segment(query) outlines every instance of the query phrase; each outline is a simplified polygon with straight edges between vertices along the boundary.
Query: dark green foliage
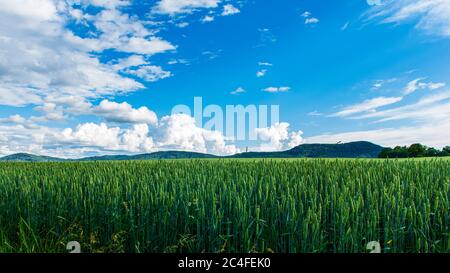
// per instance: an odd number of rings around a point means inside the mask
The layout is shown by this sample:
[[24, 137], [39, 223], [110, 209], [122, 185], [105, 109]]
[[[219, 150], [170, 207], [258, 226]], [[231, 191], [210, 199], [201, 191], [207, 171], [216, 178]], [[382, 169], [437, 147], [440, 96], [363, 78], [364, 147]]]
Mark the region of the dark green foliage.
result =
[[[279, 152], [270, 152], [266, 153], [262, 152], [244, 153], [226, 157], [224, 158], [376, 158], [382, 149], [382, 147], [369, 142], [354, 142], [343, 144], [304, 144], [287, 151]], [[146, 160], [169, 159], [192, 159], [221, 158], [218, 156], [193, 152], [173, 151], [162, 151], [148, 154], [132, 155], [122, 155], [100, 156], [84, 158], [70, 161], [111, 161], [134, 160]], [[69, 161], [69, 160], [24, 154], [14, 154], [0, 159], [2, 161], [37, 162]]]
[[338, 144], [304, 144], [287, 151], [281, 152], [257, 153], [245, 153], [232, 156], [234, 158], [376, 158], [383, 149], [381, 146], [368, 142], [350, 142], [352, 143]]
[[441, 151], [434, 148], [429, 148], [423, 145], [419, 144], [414, 144], [409, 147], [403, 146], [405, 147], [398, 146], [393, 149], [391, 148], [383, 148], [378, 157], [381, 158], [408, 158], [429, 157], [441, 157], [450, 156], [449, 151], [450, 147], [446, 147]]
[[23, 153], [19, 153], [11, 155], [0, 158], [0, 161], [13, 162], [52, 162], [63, 161], [63, 159], [55, 158], [53, 157], [39, 156]]

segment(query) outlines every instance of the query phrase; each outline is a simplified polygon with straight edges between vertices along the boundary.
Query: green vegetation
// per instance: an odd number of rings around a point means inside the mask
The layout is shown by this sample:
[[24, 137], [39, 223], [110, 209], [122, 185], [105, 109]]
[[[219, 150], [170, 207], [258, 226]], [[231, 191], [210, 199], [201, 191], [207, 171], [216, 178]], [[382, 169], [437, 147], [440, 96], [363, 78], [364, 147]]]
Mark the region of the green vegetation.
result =
[[368, 142], [361, 141], [342, 144], [303, 144], [287, 151], [275, 152], [251, 152], [222, 157], [213, 155], [192, 152], [174, 151], [164, 151], [146, 154], [132, 155], [117, 155], [89, 157], [71, 160], [25, 154], [23, 153], [10, 155], [0, 159], [0, 161], [17, 162], [42, 162], [85, 161], [103, 161], [148, 160], [171, 159], [195, 159], [218, 158], [377, 158], [384, 147]]
[[359, 142], [354, 142], [339, 144], [303, 144], [286, 151], [276, 152], [253, 152], [234, 155], [232, 158], [377, 158], [383, 148], [383, 147], [369, 142], [361, 141]]
[[408, 147], [404, 146], [405, 147], [398, 146], [393, 149], [391, 148], [384, 148], [379, 155], [379, 158], [408, 158], [429, 157], [445, 157], [450, 156], [450, 146], [444, 147], [441, 151], [434, 148], [430, 148], [421, 144], [414, 144]]
[[204, 160], [36, 163], [0, 163], [0, 252], [65, 252], [66, 243], [73, 240], [80, 241], [83, 252], [330, 252], [365, 252], [368, 241], [379, 241], [384, 252], [448, 252], [450, 248], [449, 227], [449, 182], [450, 162], [443, 160], [340, 160], [326, 159], [280, 160], [234, 160], [214, 159]]
[[0, 161], [11, 162], [19, 162], [17, 161], [24, 162], [55, 162], [62, 161], [62, 159], [51, 157], [43, 156], [39, 156], [23, 153], [19, 153], [0, 158]]

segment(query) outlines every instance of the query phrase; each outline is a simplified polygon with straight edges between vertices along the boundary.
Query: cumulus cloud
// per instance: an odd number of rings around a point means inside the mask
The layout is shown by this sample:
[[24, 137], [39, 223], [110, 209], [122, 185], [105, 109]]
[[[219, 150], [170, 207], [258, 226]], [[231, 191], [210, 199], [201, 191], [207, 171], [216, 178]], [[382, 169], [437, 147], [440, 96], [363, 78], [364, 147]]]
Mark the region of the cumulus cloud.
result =
[[132, 123], [155, 124], [158, 122], [157, 115], [146, 107], [141, 107], [135, 110], [131, 105], [126, 102], [120, 103], [112, 102], [107, 100], [103, 100], [98, 106], [94, 108], [94, 113], [105, 118], [105, 120], [109, 122], [122, 123]]
[[[48, 96], [80, 96], [84, 98], [98, 98], [104, 96], [127, 93], [142, 89], [143, 85], [132, 78], [121, 75], [118, 71], [127, 67], [147, 64], [143, 58], [135, 54], [149, 56], [175, 49], [173, 45], [155, 35], [155, 31], [147, 29], [143, 22], [120, 11], [116, 8], [129, 4], [129, 1], [83, 1], [81, 7], [92, 5], [104, 8], [95, 14], [88, 14], [86, 10], [76, 9], [69, 3], [58, 3], [48, 0], [32, 1], [28, 0], [12, 1], [0, 0], [0, 14], [2, 21], [0, 28], [0, 81], [2, 82], [0, 96], [0, 104], [16, 106], [45, 103]], [[102, 63], [97, 55], [90, 53], [94, 52], [101, 53], [107, 49], [113, 49], [120, 52], [131, 53], [131, 57], [114, 64], [108, 64]], [[94, 27], [93, 35], [82, 38], [74, 33], [65, 26], [75, 17], [79, 21], [83, 20]], [[149, 71], [158, 73], [156, 77], [150, 77], [151, 81], [167, 77], [168, 74], [161, 71]]]
[[240, 13], [240, 10], [232, 5], [231, 4], [228, 4], [224, 5], [222, 14], [220, 15], [224, 16], [228, 16]]
[[291, 132], [289, 131], [290, 124], [285, 122], [277, 123], [267, 128], [257, 128], [256, 131], [258, 138], [263, 142], [259, 147], [259, 151], [277, 151], [289, 149], [298, 146], [304, 142], [302, 135], [303, 135], [303, 131]]
[[118, 60], [113, 64], [111, 64], [113, 69], [119, 71], [123, 70], [127, 68], [142, 66], [143, 65], [148, 64], [148, 63], [142, 55], [131, 55], [131, 56]]
[[40, 117], [32, 117], [31, 120], [35, 122], [56, 121], [62, 121], [66, 119], [66, 117], [64, 114], [63, 107], [56, 104], [55, 103], [47, 102], [40, 106], [34, 108], [34, 110], [42, 112], [44, 115]]
[[80, 124], [75, 130], [69, 128], [64, 130], [59, 134], [61, 143], [64, 144], [64, 142], [69, 143], [72, 145], [79, 145], [80, 147], [89, 146], [95, 147], [107, 150], [134, 152], [150, 152], [154, 149], [153, 140], [148, 135], [149, 129], [147, 124], [136, 124], [130, 129], [124, 130], [118, 127], [109, 127], [104, 123], [99, 124], [91, 123]]
[[204, 153], [209, 152], [216, 154], [234, 154], [239, 150], [233, 145], [227, 144], [228, 140], [223, 134], [217, 131], [212, 131], [197, 127], [195, 123], [195, 119], [193, 117], [183, 114], [174, 114], [174, 115], [163, 117], [159, 123], [158, 128], [155, 132], [155, 139], [157, 139], [157, 146], [164, 149], [186, 150], [200, 152]]

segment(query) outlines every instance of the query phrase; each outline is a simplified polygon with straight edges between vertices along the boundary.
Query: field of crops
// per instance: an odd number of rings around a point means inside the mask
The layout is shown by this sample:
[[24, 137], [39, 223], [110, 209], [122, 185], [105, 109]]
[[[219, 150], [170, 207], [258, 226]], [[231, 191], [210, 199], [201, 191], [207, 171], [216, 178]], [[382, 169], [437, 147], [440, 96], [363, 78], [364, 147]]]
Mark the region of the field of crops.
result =
[[450, 161], [440, 160], [316, 160], [193, 160], [116, 162], [56, 163], [0, 163], [0, 252], [66, 252], [66, 242], [74, 240], [80, 242], [83, 252], [214, 252], [279, 252], [283, 253], [314, 252], [366, 252], [366, 244], [371, 241], [380, 241], [383, 252], [450, 252], [449, 223], [449, 189]]

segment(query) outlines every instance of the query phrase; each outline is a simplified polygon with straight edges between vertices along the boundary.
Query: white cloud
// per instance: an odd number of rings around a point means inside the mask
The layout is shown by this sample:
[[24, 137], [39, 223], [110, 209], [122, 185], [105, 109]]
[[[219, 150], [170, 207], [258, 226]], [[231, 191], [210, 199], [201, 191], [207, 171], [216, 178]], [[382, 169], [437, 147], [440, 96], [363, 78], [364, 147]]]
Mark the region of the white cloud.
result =
[[416, 121], [424, 121], [426, 122], [444, 120], [448, 117], [450, 117], [450, 104], [448, 101], [450, 98], [450, 91], [446, 91], [424, 97], [414, 103], [399, 107], [389, 109], [377, 112], [369, 113], [355, 117], [355, 119], [369, 119], [367, 118], [377, 119], [377, 122], [383, 122], [387, 121], [408, 119]]
[[244, 93], [246, 92], [244, 88], [240, 87], [238, 87], [238, 88], [230, 93], [231, 94], [235, 95], [238, 94]]
[[0, 118], [0, 123], [13, 123], [22, 124], [27, 120], [20, 115], [16, 114], [17, 115], [13, 115], [7, 118]]
[[132, 67], [136, 67], [147, 64], [147, 62], [143, 56], [139, 55], [131, 55], [131, 56], [119, 60], [114, 64], [112, 64], [113, 69], [119, 71]]
[[118, 137], [120, 132], [120, 128], [116, 127], [110, 128], [104, 123], [99, 124], [91, 123], [86, 123], [77, 126], [76, 130], [72, 130], [71, 128], [64, 129], [61, 133], [61, 140], [65, 142], [77, 143], [83, 146], [93, 146], [105, 148], [110, 149], [119, 149], [119, 142]]
[[317, 111], [311, 111], [313, 112], [309, 112], [308, 115], [309, 116], [322, 116], [323, 114]]
[[263, 69], [259, 71], [256, 73], [257, 78], [258, 77], [264, 77], [266, 74], [268, 70], [267, 69]]
[[446, 37], [450, 37], [450, 1], [446, 0], [423, 0], [419, 1], [413, 0], [391, 0], [385, 1], [380, 5], [376, 5], [370, 9], [366, 16], [371, 20], [380, 18], [382, 23], [401, 23], [414, 21], [417, 28], [431, 34]]
[[343, 31], [347, 30], [350, 25], [350, 22], [346, 22], [343, 26], [342, 24], [341, 31]]
[[146, 66], [142, 66], [135, 70], [131, 69], [124, 70], [124, 74], [125, 73], [136, 76], [148, 82], [153, 82], [170, 77], [172, 76], [171, 72], [163, 70], [160, 66], [155, 66], [150, 65]]
[[157, 53], [160, 53], [176, 49], [172, 44], [166, 41], [159, 38], [153, 38], [147, 39], [138, 37], [134, 37], [129, 39], [127, 43], [124, 44], [117, 47], [117, 49], [124, 52], [142, 54], [149, 55], [153, 55]]
[[160, 0], [153, 9], [153, 12], [157, 13], [164, 14], [174, 15], [182, 13], [191, 13], [197, 9], [203, 9], [216, 8], [221, 1], [222, 0]]
[[440, 122], [424, 124], [413, 126], [408, 126], [362, 131], [357, 131], [342, 133], [325, 134], [306, 138], [306, 143], [336, 143], [340, 141], [344, 142], [359, 141], [370, 141], [377, 144], [389, 147], [394, 147], [398, 145], [410, 145], [416, 143], [420, 143], [432, 147], [441, 148], [449, 145], [450, 133], [450, 120], [448, 119]]
[[69, 128], [62, 131], [61, 133], [57, 134], [60, 139], [60, 144], [65, 145], [79, 145], [80, 147], [89, 146], [112, 151], [143, 152], [149, 152], [153, 150], [154, 146], [152, 138], [148, 136], [149, 130], [148, 125], [142, 124], [133, 125], [132, 129], [126, 129], [124, 130], [118, 127], [109, 127], [105, 124], [86, 123], [78, 126], [75, 131]]
[[17, 0], [13, 1], [3, 0], [0, 3], [0, 12], [9, 14], [13, 14], [20, 17], [25, 18], [29, 18], [33, 20], [39, 21], [43, 21], [58, 20], [60, 19], [57, 13], [58, 11], [52, 0]]
[[315, 24], [319, 23], [320, 20], [316, 18], [312, 17], [311, 18], [307, 18], [306, 17], [305, 22], [306, 26], [308, 24]]
[[222, 14], [220, 15], [224, 16], [228, 16], [240, 13], [240, 10], [232, 5], [231, 4], [228, 4], [224, 5]]
[[303, 12], [301, 16], [305, 18], [307, 18], [311, 16], [312, 14], [312, 13], [308, 11], [304, 11], [306, 12]]
[[378, 97], [373, 99], [367, 100], [359, 104], [357, 104], [344, 108], [343, 110], [331, 115], [331, 116], [336, 117], [345, 117], [360, 113], [367, 112], [376, 111], [376, 109], [385, 106], [393, 104], [398, 102], [402, 100], [404, 98], [400, 97]]
[[273, 66], [273, 64], [268, 62], [258, 62], [258, 65], [261, 66], [269, 66], [269, 67]]
[[158, 122], [157, 115], [146, 107], [142, 107], [135, 109], [129, 104], [125, 102], [121, 103], [112, 102], [107, 100], [103, 100], [98, 106], [94, 108], [94, 113], [105, 118], [105, 120], [109, 122], [124, 123], [130, 123], [155, 124]]
[[305, 11], [301, 16], [305, 18], [305, 22], [306, 26], [308, 24], [315, 24], [319, 23], [320, 20], [318, 18], [312, 17], [312, 13], [308, 11]]
[[211, 22], [215, 20], [215, 17], [213, 16], [207, 15], [205, 16], [201, 19], [202, 24], [203, 23], [206, 23]]
[[34, 108], [34, 110], [44, 113], [44, 115], [40, 117], [33, 117], [29, 119], [33, 121], [33, 122], [37, 122], [56, 121], [62, 121], [66, 119], [66, 117], [64, 114], [63, 107], [50, 102], [47, 102], [42, 105]]
[[173, 59], [169, 61], [168, 64], [171, 65], [181, 64], [184, 65], [190, 65], [190, 60], [184, 59]]
[[258, 151], [279, 151], [289, 149], [298, 146], [304, 142], [302, 135], [303, 135], [303, 131], [291, 132], [289, 130], [290, 124], [285, 122], [275, 124], [270, 127], [266, 128], [257, 128], [256, 131], [258, 138], [263, 142], [259, 147]]
[[[116, 8], [129, 4], [129, 1], [115, 1], [111, 0], [83, 1], [82, 6], [94, 5], [105, 8], [96, 14], [88, 14], [81, 10], [74, 10], [71, 4], [76, 2], [58, 3], [48, 0], [32, 1], [28, 0], [12, 1], [0, 0], [0, 15], [2, 22], [0, 29], [0, 76], [1, 85], [0, 104], [4, 105], [21, 106], [32, 104], [36, 105], [47, 102], [47, 97], [65, 97], [76, 96], [85, 99], [99, 98], [107, 96], [132, 92], [144, 88], [142, 84], [132, 78], [126, 77], [117, 72], [128, 65], [132, 66], [143, 65], [145, 60], [136, 56], [132, 56], [115, 64], [107, 64], [101, 63], [97, 54], [90, 54], [94, 52], [100, 53], [106, 49], [111, 49], [136, 55], [141, 54], [149, 56], [175, 49], [170, 43], [155, 36], [155, 32], [148, 29], [140, 20], [123, 13]], [[93, 24], [97, 30], [91, 38], [80, 38], [65, 27], [72, 16], [76, 16], [78, 21], [85, 20]], [[154, 67], [148, 71], [151, 76], [144, 77], [151, 81], [167, 77], [167, 72], [159, 71]]]
[[[38, 95], [34, 89], [20, 86], [20, 85], [9, 84], [3, 83], [0, 87], [0, 105], [17, 106], [24, 106], [30, 104], [37, 104], [41, 102], [42, 98]], [[2, 78], [1, 74], [0, 78]]]
[[189, 23], [187, 22], [179, 22], [181, 23], [177, 23], [176, 26], [180, 28], [185, 28], [189, 26]]
[[419, 78], [409, 82], [405, 88], [404, 93], [404, 95], [408, 95], [418, 90], [424, 89], [433, 90], [441, 88], [445, 86], [447, 84], [443, 83], [436, 83], [430, 82], [426, 83], [422, 82], [420, 82], [426, 78]]
[[[163, 150], [178, 150], [217, 154], [218, 155], [228, 155], [241, 152], [236, 146], [229, 143], [231, 141], [218, 131], [211, 131], [200, 128], [195, 125], [195, 119], [189, 116], [181, 114], [177, 114], [164, 117], [156, 124], [133, 124], [130, 128], [112, 127], [104, 123], [97, 124], [91, 122], [80, 124], [74, 129], [68, 128], [62, 130], [45, 127], [33, 128], [27, 128], [22, 124], [11, 126], [0, 126], [0, 155], [22, 152], [26, 152], [43, 155], [77, 158], [85, 156], [124, 153], [134, 153], [153, 152]], [[0, 119], [0, 123], [26, 123], [25, 118], [15, 116], [4, 119]], [[121, 105], [119, 111], [123, 110]]]
[[210, 131], [196, 126], [194, 118], [184, 114], [173, 114], [175, 115], [167, 116], [162, 118], [155, 133], [156, 144], [160, 149], [183, 150], [199, 152], [205, 153], [208, 152], [216, 154], [234, 154], [239, 150], [233, 145], [227, 144], [227, 140], [219, 131]]
[[373, 84], [371, 89], [373, 90], [377, 90], [388, 84], [392, 83], [398, 80], [396, 79], [398, 78], [389, 78], [391, 79], [377, 80], [373, 83]]
[[262, 90], [265, 92], [273, 93], [288, 92], [291, 88], [289, 87], [268, 87]]

